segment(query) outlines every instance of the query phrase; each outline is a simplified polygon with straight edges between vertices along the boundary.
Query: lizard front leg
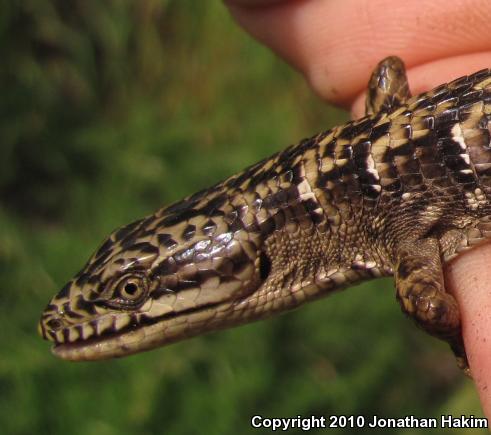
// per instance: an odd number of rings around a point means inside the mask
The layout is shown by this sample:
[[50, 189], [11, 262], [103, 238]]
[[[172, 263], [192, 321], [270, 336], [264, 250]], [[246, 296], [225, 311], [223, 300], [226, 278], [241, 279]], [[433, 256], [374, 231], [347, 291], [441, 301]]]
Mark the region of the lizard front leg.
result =
[[389, 56], [381, 61], [374, 70], [369, 81], [365, 109], [367, 115], [375, 114], [392, 110], [404, 104], [411, 96], [404, 63], [398, 56]]
[[457, 364], [469, 376], [469, 369], [461, 332], [460, 312], [455, 298], [445, 290], [439, 244], [437, 239], [427, 238], [403, 243], [398, 247], [395, 271], [397, 298], [401, 305], [402, 310], [414, 320], [425, 331], [434, 336], [448, 342], [457, 359]]

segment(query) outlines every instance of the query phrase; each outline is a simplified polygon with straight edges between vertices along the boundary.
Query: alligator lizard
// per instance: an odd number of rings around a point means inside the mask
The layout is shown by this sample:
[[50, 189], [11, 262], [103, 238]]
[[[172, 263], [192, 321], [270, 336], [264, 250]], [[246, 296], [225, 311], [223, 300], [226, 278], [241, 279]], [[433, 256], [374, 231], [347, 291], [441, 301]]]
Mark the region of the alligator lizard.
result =
[[365, 117], [308, 138], [205, 190], [199, 192], [113, 232], [83, 268], [49, 303], [38, 326], [42, 336], [54, 343], [53, 354], [68, 360], [94, 360], [128, 355], [213, 330], [249, 322], [288, 310], [359, 281], [394, 275], [397, 297], [403, 311], [427, 332], [449, 343], [461, 368], [468, 369], [461, 333], [459, 310], [454, 297], [445, 290], [442, 267], [460, 253], [486, 240], [491, 234], [491, 70], [482, 70], [412, 98], [410, 94], [403, 62], [396, 57], [388, 57], [376, 67], [369, 82]]

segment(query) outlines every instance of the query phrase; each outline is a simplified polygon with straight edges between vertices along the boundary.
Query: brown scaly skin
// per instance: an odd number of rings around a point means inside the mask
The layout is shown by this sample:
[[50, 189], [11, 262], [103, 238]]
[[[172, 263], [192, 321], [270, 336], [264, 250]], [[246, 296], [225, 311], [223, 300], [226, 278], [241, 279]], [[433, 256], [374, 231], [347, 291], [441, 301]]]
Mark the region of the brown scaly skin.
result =
[[296, 307], [306, 302], [365, 279], [394, 275], [400, 307], [429, 333], [447, 341], [457, 356], [459, 366], [467, 370], [467, 362], [461, 336], [459, 309], [452, 295], [446, 292], [441, 267], [461, 252], [486, 240], [491, 234], [491, 70], [484, 70], [441, 86], [425, 94], [411, 98], [402, 60], [390, 56], [377, 66], [370, 81], [367, 102], [367, 116], [300, 142], [228, 179], [112, 233], [83, 269], [52, 300], [42, 315], [39, 329], [43, 337], [54, 342], [54, 354], [69, 360], [95, 360], [131, 354], [213, 330], [249, 322]]

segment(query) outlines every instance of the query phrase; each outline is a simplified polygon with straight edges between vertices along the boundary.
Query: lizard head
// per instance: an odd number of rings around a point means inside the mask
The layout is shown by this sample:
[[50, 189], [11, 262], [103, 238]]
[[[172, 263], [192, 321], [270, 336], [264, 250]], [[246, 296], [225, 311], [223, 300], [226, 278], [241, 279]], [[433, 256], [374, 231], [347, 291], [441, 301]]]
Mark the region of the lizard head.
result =
[[169, 208], [113, 232], [83, 268], [50, 302], [42, 315], [39, 325], [40, 334], [46, 339], [54, 342], [53, 353], [61, 358], [71, 360], [95, 360], [127, 355], [149, 349], [208, 331], [240, 323], [260, 317], [256, 293], [264, 280], [265, 260], [256, 241], [226, 220], [189, 213], [189, 207], [174, 212]]

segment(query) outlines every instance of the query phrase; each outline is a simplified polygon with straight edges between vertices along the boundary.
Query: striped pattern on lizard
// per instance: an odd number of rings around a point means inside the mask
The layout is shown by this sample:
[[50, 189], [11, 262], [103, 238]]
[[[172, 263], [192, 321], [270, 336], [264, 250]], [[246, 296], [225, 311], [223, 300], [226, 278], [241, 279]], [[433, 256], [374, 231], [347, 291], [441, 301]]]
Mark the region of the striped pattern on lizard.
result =
[[394, 275], [401, 309], [427, 332], [449, 343], [461, 368], [468, 369], [461, 333], [459, 310], [454, 297], [445, 290], [442, 267], [460, 253], [486, 240], [491, 234], [491, 70], [483, 70], [411, 98], [403, 63], [396, 57], [388, 57], [377, 66], [369, 82], [365, 117], [308, 138], [205, 190], [199, 192], [112, 233], [83, 268], [49, 303], [38, 326], [43, 337], [55, 343], [54, 354], [67, 360], [94, 360], [128, 355], [210, 331], [256, 320], [287, 310], [363, 280]]

